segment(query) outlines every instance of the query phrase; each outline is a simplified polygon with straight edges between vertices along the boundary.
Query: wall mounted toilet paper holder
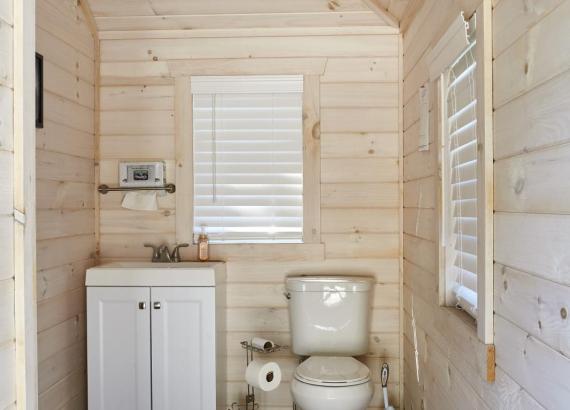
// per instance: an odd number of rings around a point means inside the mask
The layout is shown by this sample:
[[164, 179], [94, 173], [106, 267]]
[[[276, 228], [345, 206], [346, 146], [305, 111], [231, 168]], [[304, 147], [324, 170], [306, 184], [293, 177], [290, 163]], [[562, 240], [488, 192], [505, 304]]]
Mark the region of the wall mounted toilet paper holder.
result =
[[[259, 348], [253, 345], [247, 341], [242, 341], [241, 344], [242, 348], [246, 351], [246, 369], [253, 360], [253, 353], [264, 354], [268, 354], [280, 351], [287, 348], [287, 346], [282, 346], [275, 344], [272, 347], [264, 349]], [[247, 387], [247, 394], [245, 398], [245, 403], [241, 404], [236, 402], [232, 403], [231, 410], [255, 410], [259, 409], [259, 403], [256, 402], [255, 395], [255, 388], [248, 384]]]

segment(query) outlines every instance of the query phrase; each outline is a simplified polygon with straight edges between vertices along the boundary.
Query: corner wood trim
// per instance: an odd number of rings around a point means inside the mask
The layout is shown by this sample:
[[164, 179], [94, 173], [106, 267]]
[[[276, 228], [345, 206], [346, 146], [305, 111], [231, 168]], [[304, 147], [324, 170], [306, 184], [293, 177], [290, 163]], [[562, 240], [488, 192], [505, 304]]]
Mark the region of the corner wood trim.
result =
[[486, 346], [486, 358], [487, 356], [486, 365], [486, 380], [489, 384], [495, 382], [496, 376], [496, 371], [495, 373], [496, 365], [496, 361], [495, 344], [490, 344]]

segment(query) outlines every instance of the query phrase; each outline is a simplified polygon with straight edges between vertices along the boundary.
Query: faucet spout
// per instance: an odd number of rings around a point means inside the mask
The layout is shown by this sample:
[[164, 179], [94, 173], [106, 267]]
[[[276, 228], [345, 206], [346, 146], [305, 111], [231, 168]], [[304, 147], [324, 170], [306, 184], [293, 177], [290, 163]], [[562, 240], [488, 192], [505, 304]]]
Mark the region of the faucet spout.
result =
[[148, 243], [143, 244], [145, 247], [149, 247], [153, 249], [152, 260], [153, 263], [156, 262], [168, 263], [173, 261], [172, 260], [171, 255], [169, 251], [168, 246], [164, 244], [160, 246], [156, 246], [152, 244]]
[[172, 262], [170, 252], [167, 245], [161, 245], [158, 251], [159, 257], [159, 258], [158, 262], [167, 263]]

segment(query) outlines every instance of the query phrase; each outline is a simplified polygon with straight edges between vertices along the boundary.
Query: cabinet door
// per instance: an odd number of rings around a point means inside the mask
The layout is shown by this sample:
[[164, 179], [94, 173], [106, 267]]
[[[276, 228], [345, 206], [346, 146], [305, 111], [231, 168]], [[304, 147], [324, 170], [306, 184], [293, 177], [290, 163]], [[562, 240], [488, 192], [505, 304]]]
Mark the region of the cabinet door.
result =
[[88, 398], [90, 410], [151, 410], [150, 297], [150, 288], [130, 287], [89, 287], [87, 291], [88, 344]]
[[163, 288], [151, 288], [152, 312], [152, 363], [153, 385], [153, 410], [216, 410], [215, 315], [214, 288]]

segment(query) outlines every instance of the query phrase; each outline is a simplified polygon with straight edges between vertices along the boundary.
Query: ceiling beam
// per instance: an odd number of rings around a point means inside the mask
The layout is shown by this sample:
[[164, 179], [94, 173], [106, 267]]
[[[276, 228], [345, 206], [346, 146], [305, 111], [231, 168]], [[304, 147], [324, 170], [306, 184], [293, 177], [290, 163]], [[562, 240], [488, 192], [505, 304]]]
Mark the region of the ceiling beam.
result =
[[399, 28], [399, 23], [398, 19], [394, 16], [385, 8], [381, 4], [379, 0], [363, 0], [364, 3], [375, 13], [392, 27]]

